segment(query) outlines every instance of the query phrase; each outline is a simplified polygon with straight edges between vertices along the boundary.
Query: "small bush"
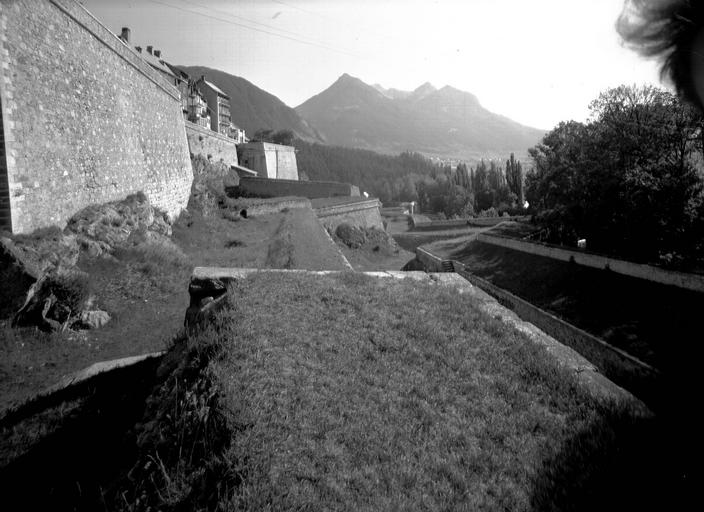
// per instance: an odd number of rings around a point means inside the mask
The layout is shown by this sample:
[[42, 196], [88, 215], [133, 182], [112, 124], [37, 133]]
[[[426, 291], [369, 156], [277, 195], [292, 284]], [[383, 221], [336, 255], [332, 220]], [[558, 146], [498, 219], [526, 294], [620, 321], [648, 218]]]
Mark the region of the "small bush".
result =
[[478, 217], [487, 218], [491, 218], [498, 217], [499, 215], [497, 209], [493, 207], [488, 208], [479, 212]]
[[351, 248], [359, 248], [365, 243], [366, 239], [365, 235], [363, 231], [346, 223], [339, 224], [335, 231], [335, 235], [346, 245]]
[[226, 241], [225, 247], [228, 248], [233, 248], [246, 246], [246, 244], [240, 240], [234, 239], [227, 242]]
[[48, 276], [43, 286], [45, 290], [48, 290], [55, 295], [58, 301], [68, 307], [73, 315], [78, 313], [83, 307], [91, 295], [92, 287], [88, 274], [76, 272], [75, 273], [59, 274], [53, 274]]
[[234, 222], [238, 222], [242, 219], [242, 215], [237, 211], [227, 210], [223, 210], [222, 213], [222, 217], [227, 220]]
[[28, 244], [34, 241], [41, 241], [50, 240], [55, 241], [60, 239], [63, 237], [63, 233], [62, 229], [55, 225], [39, 228], [28, 234], [10, 234], [11, 239], [17, 242]]

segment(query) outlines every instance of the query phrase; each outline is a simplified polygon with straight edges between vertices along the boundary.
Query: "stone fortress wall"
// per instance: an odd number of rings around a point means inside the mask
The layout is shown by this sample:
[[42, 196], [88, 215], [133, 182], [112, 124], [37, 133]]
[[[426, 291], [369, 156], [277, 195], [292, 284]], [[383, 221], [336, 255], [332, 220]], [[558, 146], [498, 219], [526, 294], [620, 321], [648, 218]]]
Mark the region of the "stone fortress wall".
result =
[[0, 227], [19, 233], [50, 225], [62, 226], [77, 211], [89, 204], [118, 200], [134, 192], [143, 191], [155, 206], [175, 217], [186, 206], [193, 177], [178, 90], [74, 0], [0, 0], [0, 101], [2, 109], [0, 139], [0, 210]]
[[190, 153], [195, 155], [200, 154], [207, 157], [215, 162], [222, 161], [230, 166], [234, 166], [238, 165], [237, 147], [234, 140], [211, 130], [187, 121], [185, 122], [186, 134]]
[[250, 195], [264, 197], [298, 196], [305, 197], [310, 199], [332, 197], [360, 197], [359, 188], [351, 184], [336, 182], [287, 180], [283, 179], [271, 179], [259, 177], [243, 177], [240, 181], [240, 187], [242, 191]]

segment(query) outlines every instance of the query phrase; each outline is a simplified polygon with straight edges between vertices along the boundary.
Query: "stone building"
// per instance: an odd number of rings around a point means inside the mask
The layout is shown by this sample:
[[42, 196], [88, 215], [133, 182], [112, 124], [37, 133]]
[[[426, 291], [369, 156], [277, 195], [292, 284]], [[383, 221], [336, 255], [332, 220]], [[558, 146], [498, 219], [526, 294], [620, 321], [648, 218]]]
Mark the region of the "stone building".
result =
[[211, 82], [207, 81], [203, 75], [196, 82], [196, 86], [206, 100], [211, 118], [211, 130], [222, 134], [228, 136], [230, 132], [231, 118], [229, 96]]
[[243, 144], [248, 142], [244, 129], [240, 128], [233, 123], [232, 123], [230, 127], [230, 131], [229, 136], [230, 138], [234, 139], [235, 143], [239, 144]]
[[294, 147], [265, 142], [250, 142], [239, 146], [241, 149], [241, 155], [240, 164], [257, 172], [258, 177], [273, 179], [279, 179], [298, 180], [298, 172], [295, 151]]

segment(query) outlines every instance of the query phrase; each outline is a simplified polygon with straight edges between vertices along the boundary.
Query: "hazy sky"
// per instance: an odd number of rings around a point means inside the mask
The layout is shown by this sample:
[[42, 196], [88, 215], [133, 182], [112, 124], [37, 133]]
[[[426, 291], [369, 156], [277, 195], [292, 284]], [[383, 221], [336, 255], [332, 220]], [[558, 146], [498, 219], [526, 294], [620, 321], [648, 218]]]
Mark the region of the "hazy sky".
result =
[[622, 47], [614, 26], [624, 0], [211, 0], [83, 0], [83, 4], [110, 29], [119, 34], [122, 25], [132, 28], [132, 43], [162, 49], [162, 57], [174, 64], [205, 65], [243, 77], [294, 107], [328, 87], [344, 72], [368, 82], [411, 91], [427, 80], [437, 87], [449, 85], [475, 94], [486, 108], [528, 125], [548, 129], [563, 119], [586, 120], [589, 102], [603, 89], [625, 83], [659, 83], [656, 65]]

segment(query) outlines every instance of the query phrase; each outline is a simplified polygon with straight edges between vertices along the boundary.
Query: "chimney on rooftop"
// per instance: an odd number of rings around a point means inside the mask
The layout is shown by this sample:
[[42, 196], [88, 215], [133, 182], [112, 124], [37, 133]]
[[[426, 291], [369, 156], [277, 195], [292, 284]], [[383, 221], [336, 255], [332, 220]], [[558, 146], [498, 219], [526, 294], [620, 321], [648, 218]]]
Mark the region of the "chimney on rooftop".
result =
[[130, 29], [127, 27], [122, 27], [121, 32], [120, 38], [126, 43], [129, 44], [130, 40]]
[[152, 45], [148, 45], [146, 48], [147, 52], [151, 55], [153, 52], [153, 47]]
[[140, 46], [135, 46], [135, 50], [139, 53], [143, 52], [142, 51], [142, 47]]
[[154, 50], [153, 54], [154, 54], [155, 57], [160, 58], [161, 56], [161, 50]]

